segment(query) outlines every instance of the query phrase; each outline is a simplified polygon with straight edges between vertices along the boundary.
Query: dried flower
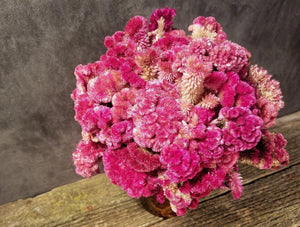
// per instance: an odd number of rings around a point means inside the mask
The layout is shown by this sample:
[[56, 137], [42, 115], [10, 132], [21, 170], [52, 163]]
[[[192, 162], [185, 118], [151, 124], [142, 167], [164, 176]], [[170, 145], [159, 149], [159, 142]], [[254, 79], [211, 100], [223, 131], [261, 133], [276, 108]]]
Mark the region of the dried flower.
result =
[[197, 208], [199, 198], [206, 196], [215, 189], [228, 187], [232, 192], [234, 199], [238, 199], [243, 191], [242, 178], [238, 171], [238, 161], [255, 166], [261, 169], [275, 169], [288, 164], [289, 156], [285, 149], [286, 141], [281, 134], [270, 133], [267, 129], [273, 124], [283, 103], [278, 81], [272, 80], [267, 71], [255, 65], [249, 67], [251, 55], [245, 48], [228, 40], [220, 24], [212, 17], [197, 17], [189, 27], [190, 35], [186, 35], [183, 30], [177, 30], [172, 27], [175, 10], [166, 8], [154, 10], [149, 23], [145, 17], [136, 16], [129, 20], [125, 29], [105, 38], [104, 44], [107, 48], [106, 54], [100, 57], [100, 61], [90, 64], [77, 66], [75, 70], [76, 87], [71, 96], [74, 101], [75, 119], [82, 127], [82, 138], [73, 154], [73, 159], [77, 174], [87, 177], [99, 173], [99, 162], [103, 162], [105, 172], [112, 182], [126, 191], [129, 196], [136, 198], [156, 195], [157, 200], [162, 203], [167, 197], [173, 211], [182, 216], [189, 209]]
[[258, 115], [263, 119], [265, 127], [269, 127], [275, 124], [275, 120], [278, 114], [278, 111], [284, 106], [284, 102], [282, 100], [282, 94], [279, 86], [279, 82], [271, 78], [272, 76], [267, 73], [267, 71], [262, 68], [258, 68], [255, 64], [254, 66], [250, 66], [247, 79], [251, 83], [252, 83], [256, 90], [258, 112], [259, 110]]
[[285, 149], [287, 142], [281, 134], [277, 133], [278, 134], [268, 132], [268, 130], [264, 130], [260, 141], [257, 146], [256, 146], [250, 150], [247, 150], [241, 153], [240, 162], [248, 164], [253, 165], [261, 169], [277, 169], [281, 166], [286, 166], [289, 162], [289, 156]]
[[162, 164], [166, 166], [166, 170], [165, 174], [172, 182], [179, 183], [186, 180], [191, 179], [201, 170], [200, 167], [200, 158], [195, 150], [188, 150], [181, 148], [178, 145], [174, 144], [173, 145], [167, 146], [163, 149], [160, 155], [160, 160]]
[[81, 140], [77, 146], [77, 147], [73, 154], [73, 158], [74, 164], [76, 167], [76, 173], [81, 175], [85, 177], [90, 177], [95, 174], [99, 173], [99, 165], [100, 159], [103, 155], [105, 146], [101, 144], [100, 143], [96, 144], [91, 141], [87, 141]]

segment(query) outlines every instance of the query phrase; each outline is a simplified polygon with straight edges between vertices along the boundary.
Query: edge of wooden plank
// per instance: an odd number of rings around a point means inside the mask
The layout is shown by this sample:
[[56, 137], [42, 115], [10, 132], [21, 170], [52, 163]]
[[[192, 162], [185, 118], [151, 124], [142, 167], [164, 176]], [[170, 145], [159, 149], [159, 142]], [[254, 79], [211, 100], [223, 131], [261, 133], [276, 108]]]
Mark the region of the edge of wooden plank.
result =
[[220, 196], [205, 201], [200, 204], [197, 209], [189, 211], [185, 216], [175, 218], [171, 220], [166, 220], [162, 222], [154, 224], [153, 226], [166, 226], [170, 225], [177, 226], [183, 226], [201, 224], [201, 226], [276, 226], [300, 226], [300, 220], [300, 164], [297, 164], [271, 175], [262, 178], [248, 184], [244, 188], [244, 194], [239, 200], [232, 200], [230, 193], [226, 193]]

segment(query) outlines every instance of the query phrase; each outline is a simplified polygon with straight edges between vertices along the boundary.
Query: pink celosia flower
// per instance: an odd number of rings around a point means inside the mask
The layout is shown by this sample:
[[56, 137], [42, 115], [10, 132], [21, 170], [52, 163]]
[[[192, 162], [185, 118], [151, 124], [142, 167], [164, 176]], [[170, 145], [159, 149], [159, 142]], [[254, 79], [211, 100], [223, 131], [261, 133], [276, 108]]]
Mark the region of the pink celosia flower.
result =
[[125, 28], [125, 33], [129, 35], [141, 48], [145, 48], [149, 46], [150, 46], [150, 39], [148, 35], [147, 34], [147, 30], [148, 24], [147, 20], [143, 17], [139, 16], [136, 16], [131, 19], [130, 19]]
[[112, 103], [113, 107], [111, 109], [113, 121], [116, 122], [123, 120], [128, 119], [132, 116], [130, 116], [131, 110], [132, 108], [135, 103], [135, 101], [137, 94], [137, 90], [133, 88], [124, 88], [119, 92], [114, 95], [112, 99]]
[[243, 191], [242, 183], [242, 179], [239, 173], [234, 171], [232, 171], [232, 172], [228, 174], [228, 180], [227, 178], [229, 188], [231, 189], [232, 193], [234, 199], [238, 199], [240, 198]]
[[276, 133], [271, 133], [264, 129], [262, 139], [257, 146], [250, 150], [245, 151], [241, 153], [240, 161], [245, 163], [253, 165], [261, 169], [277, 169], [281, 166], [286, 166], [289, 162], [289, 156], [285, 148], [287, 142], [284, 138], [280, 133], [274, 134]]
[[142, 78], [137, 75], [132, 69], [132, 66], [128, 63], [124, 63], [120, 68], [120, 69], [122, 73], [122, 78], [132, 86], [132, 87], [137, 88], [141, 88], [145, 87], [146, 83], [146, 81]]
[[81, 140], [77, 146], [77, 147], [73, 154], [73, 158], [74, 164], [76, 167], [76, 173], [81, 175], [84, 177], [90, 177], [95, 174], [99, 173], [99, 165], [100, 159], [102, 156], [104, 152], [104, 146], [100, 144], [96, 144], [91, 141], [87, 141]]
[[222, 85], [227, 81], [228, 77], [224, 72], [215, 71], [207, 76], [206, 77], [204, 83], [205, 88], [211, 90], [216, 93], [217, 92], [218, 92]]
[[152, 173], [140, 172], [136, 171], [128, 165], [128, 158], [131, 158], [128, 154], [128, 148], [119, 148], [121, 149], [113, 150], [109, 149], [104, 152], [103, 159], [104, 169], [106, 174], [111, 180], [115, 184], [121, 186], [123, 190], [125, 190], [131, 197], [138, 198], [142, 196], [147, 197], [153, 195], [156, 191], [156, 183], [155, 177]]
[[182, 192], [178, 189], [177, 184], [171, 184], [164, 187], [164, 193], [170, 202], [171, 207], [174, 212], [179, 216], [181, 216], [186, 213], [187, 207], [189, 207], [193, 201], [190, 195], [191, 194], [186, 194]]
[[221, 169], [203, 169], [206, 171], [203, 171], [193, 179], [191, 180], [185, 181], [184, 183], [179, 189], [181, 192], [186, 194], [189, 193], [191, 194], [192, 198], [201, 198], [206, 196], [212, 191], [210, 190], [216, 189], [222, 186], [223, 183], [226, 175], [226, 171], [220, 168]]
[[172, 182], [176, 182], [177, 183], [191, 179], [201, 170], [200, 167], [200, 159], [196, 151], [194, 150], [189, 150], [183, 149], [178, 146], [174, 144], [173, 145], [167, 146], [163, 149], [160, 156], [160, 160], [163, 165], [166, 165], [167, 170], [166, 171], [166, 175]]
[[128, 144], [127, 149], [128, 147], [128, 157], [129, 157], [126, 161], [129, 167], [130, 167], [136, 171], [141, 172], [150, 172], [155, 170], [162, 165], [159, 159], [159, 155], [150, 153], [147, 149], [143, 148], [141, 148], [135, 143], [133, 142]]
[[239, 153], [227, 150], [224, 150], [224, 154], [218, 161], [217, 159], [216, 166], [217, 166], [222, 169], [226, 172], [230, 172], [235, 165], [236, 165], [239, 158]]
[[220, 100], [216, 95], [211, 93], [208, 93], [204, 95], [203, 96], [201, 100], [198, 104], [199, 105], [204, 108], [209, 109], [213, 109], [219, 105], [220, 104]]
[[103, 161], [105, 172], [112, 182], [126, 191], [129, 196], [136, 198], [156, 195], [156, 199], [162, 204], [168, 198], [172, 209], [178, 215], [182, 215], [189, 209], [197, 208], [199, 198], [206, 196], [214, 189], [230, 188], [235, 200], [242, 195], [242, 179], [238, 171], [238, 161], [252, 165], [262, 169], [270, 168], [275, 169], [288, 164], [289, 156], [285, 149], [286, 141], [281, 134], [270, 133], [265, 129], [272, 126], [283, 103], [278, 81], [271, 79], [271, 75], [255, 65], [249, 67], [251, 54], [243, 47], [228, 40], [220, 24], [212, 17], [197, 17], [189, 27], [190, 35], [186, 35], [184, 31], [172, 28], [175, 10], [166, 8], [154, 10], [149, 23], [144, 17], [136, 16], [130, 19], [123, 31], [118, 31], [104, 39], [104, 44], [107, 48], [106, 54], [101, 56], [99, 61], [85, 65], [78, 65], [75, 70], [76, 88], [70, 96], [74, 101], [75, 119], [82, 127], [82, 138], [73, 154], [73, 159], [77, 174], [87, 177], [99, 173], [99, 162]]
[[182, 72], [182, 77], [178, 80], [177, 84], [180, 89], [181, 95], [183, 100], [187, 100], [191, 102], [193, 104], [197, 104], [200, 100], [201, 97], [204, 92], [204, 81], [206, 76], [212, 72], [212, 64], [203, 62], [198, 58], [194, 56], [189, 56], [184, 58], [183, 57], [182, 61], [184, 65], [185, 66], [180, 69], [181, 74]]
[[240, 81], [236, 87], [236, 93], [235, 106], [237, 106], [251, 108], [254, 106], [257, 100], [256, 101], [255, 93], [254, 89], [247, 83], [243, 81]]
[[136, 100], [136, 104], [132, 110], [132, 115], [135, 126], [133, 133], [134, 133], [134, 140], [142, 147], [151, 148], [153, 151], [158, 152], [165, 146], [172, 143], [180, 130], [184, 116], [180, 109], [179, 100], [179, 93], [175, 86], [165, 81], [161, 81], [153, 80], [148, 83], [145, 89], [139, 90]]
[[111, 125], [111, 127], [108, 127], [96, 133], [96, 136], [98, 140], [102, 143], [107, 145], [107, 147], [115, 149], [120, 147], [124, 143], [130, 142], [133, 138], [133, 124], [131, 118], [130, 120], [122, 121]]
[[218, 96], [220, 99], [221, 105], [224, 107], [231, 107], [233, 106], [235, 102], [236, 90], [236, 86], [238, 85], [239, 81], [239, 76], [235, 73], [231, 72], [227, 74], [228, 78], [228, 79], [219, 90]]
[[157, 70], [156, 65], [158, 61], [158, 54], [156, 50], [152, 49], [147, 49], [149, 50], [141, 52], [135, 57], [135, 61], [140, 69], [141, 70], [140, 77], [147, 81], [158, 78], [157, 77]]
[[221, 109], [219, 114], [218, 121], [221, 126], [223, 133], [224, 143], [225, 149], [236, 152], [245, 150], [250, 149], [257, 145], [261, 137], [261, 129], [263, 122], [259, 117], [253, 114], [249, 109], [242, 107], [235, 107], [229, 108], [225, 107]]
[[210, 54], [212, 50], [217, 44], [213, 41], [207, 38], [202, 38], [200, 39], [192, 39], [189, 44], [189, 50], [187, 50], [188, 52], [192, 54], [196, 54], [202, 61], [206, 62], [211, 61], [211, 59]]
[[226, 40], [226, 34], [224, 33], [222, 28], [219, 23], [216, 22], [215, 18], [211, 17], [205, 17], [201, 16], [194, 19], [193, 23], [194, 24], [189, 26], [189, 31], [192, 31], [192, 38], [196, 39], [203, 38], [208, 38], [213, 40], [217, 42], [222, 42]]
[[151, 16], [150, 17], [150, 23], [147, 30], [152, 31], [158, 28], [158, 20], [162, 18], [163, 18], [164, 23], [164, 27], [163, 27], [166, 32], [168, 32], [173, 29], [172, 28], [173, 21], [172, 20], [175, 15], [176, 15], [176, 11], [174, 9], [170, 9], [166, 7], [164, 8], [155, 10]]
[[218, 71], [233, 71], [237, 73], [242, 72], [244, 72], [243, 69], [248, 66], [249, 62], [249, 52], [244, 48], [235, 43], [229, 41], [225, 41], [220, 44], [215, 46], [210, 54], [211, 58], [214, 63], [213, 65], [217, 68]]
[[214, 117], [215, 117], [215, 113], [214, 111], [210, 109], [204, 108], [200, 105], [197, 105], [193, 107], [189, 113], [189, 118], [187, 122], [188, 124], [189, 130], [188, 134], [190, 135], [190, 139], [201, 139], [205, 138], [206, 132], [205, 132], [207, 125], [209, 125]]
[[112, 96], [117, 92], [121, 90], [125, 85], [125, 81], [122, 80], [121, 73], [118, 71], [111, 70], [104, 73], [100, 75], [102, 76], [95, 77], [89, 80], [88, 84], [87, 85], [87, 93], [90, 99], [97, 103], [106, 103], [111, 102]]
[[[241, 80], [237, 74], [233, 72], [228, 72], [225, 78], [225, 75], [214, 73], [210, 75], [206, 81], [208, 81], [204, 84], [210, 88], [211, 90], [213, 87], [215, 92], [217, 88], [210, 85], [212, 82], [210, 81], [220, 80], [214, 84], [216, 85], [214, 86], [221, 86], [218, 93], [218, 97], [220, 98], [221, 105], [224, 107], [228, 107], [237, 106], [251, 108], [255, 105], [256, 101], [255, 92], [253, 88], [247, 83]], [[226, 77], [228, 78], [226, 82], [222, 82], [224, 81]]]
[[74, 100], [75, 120], [77, 120], [81, 125], [85, 123], [82, 120], [83, 115], [84, 115], [89, 108], [93, 107], [93, 101], [91, 101], [86, 93], [81, 94], [79, 93], [78, 95], [78, 89], [75, 89], [72, 95], [73, 100]]
[[223, 154], [224, 150], [223, 141], [223, 133], [221, 129], [217, 127], [208, 127], [205, 132], [205, 136], [201, 138], [200, 136], [199, 140], [200, 139], [198, 143], [199, 148], [198, 152], [201, 156], [203, 162], [208, 162], [212, 159], [216, 159], [220, 158]]
[[78, 65], [75, 69], [74, 75], [75, 75], [77, 82], [76, 84], [78, 92], [82, 93], [86, 92], [86, 86], [89, 79], [91, 75], [91, 71], [89, 65], [84, 65], [86, 66], [80, 65]]
[[100, 129], [103, 129], [107, 127], [107, 123], [111, 120], [111, 115], [110, 110], [109, 108], [105, 106], [100, 105], [93, 108], [89, 108], [82, 117], [82, 129], [87, 132], [90, 132], [97, 131], [98, 127]]
[[284, 106], [284, 102], [282, 100], [282, 94], [279, 86], [279, 82], [271, 78], [272, 76], [267, 73], [267, 71], [262, 68], [257, 68], [259, 66], [255, 65], [250, 67], [248, 75], [247, 80], [255, 86], [256, 90], [257, 101], [257, 105], [259, 112], [259, 116], [263, 119], [265, 127], [269, 127], [275, 124], [275, 120], [278, 114], [278, 111]]
[[170, 32], [169, 34], [166, 34], [161, 38], [154, 43], [153, 42], [153, 47], [157, 48], [156, 49], [162, 53], [164, 53], [160, 51], [165, 51], [170, 50], [176, 53], [179, 50], [183, 50], [181, 49], [187, 46], [185, 45], [188, 45], [190, 41], [184, 37], [181, 36], [181, 35], [174, 32]]
[[[125, 144], [129, 142], [133, 139], [133, 128], [134, 126], [132, 120], [126, 120], [128, 121], [124, 121], [116, 123], [111, 126], [111, 147], [116, 148], [118, 148], [122, 146], [122, 144]], [[108, 144], [106, 145], [109, 147], [110, 147]]]

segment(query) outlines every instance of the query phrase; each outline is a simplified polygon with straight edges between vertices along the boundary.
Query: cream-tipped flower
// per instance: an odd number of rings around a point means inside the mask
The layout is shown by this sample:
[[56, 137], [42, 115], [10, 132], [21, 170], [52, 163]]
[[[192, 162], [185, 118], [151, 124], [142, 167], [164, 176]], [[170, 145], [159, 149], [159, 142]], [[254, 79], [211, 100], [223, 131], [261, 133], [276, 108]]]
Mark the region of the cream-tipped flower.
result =
[[279, 82], [277, 80], [271, 79], [272, 76], [268, 74], [267, 70], [265, 70], [261, 67], [260, 69], [257, 65], [251, 65], [248, 72], [248, 80], [255, 84], [255, 85], [259, 91], [260, 96], [265, 98], [279, 109], [283, 107], [284, 106], [284, 102], [282, 100], [282, 93], [279, 86]]
[[147, 81], [157, 78], [157, 74], [158, 70], [157, 67], [155, 67], [154, 61], [156, 61], [156, 55], [155, 51], [147, 51], [149, 52], [142, 53], [136, 56], [135, 59], [136, 63], [142, 71], [141, 78], [142, 78]]
[[[217, 35], [217, 33], [210, 28], [209, 27], [208, 29], [203, 26], [202, 26], [199, 24], [193, 24], [188, 27], [188, 30], [192, 32], [191, 38], [192, 37], [194, 39], [203, 38], [207, 38], [213, 40], [214, 40]], [[208, 28], [210, 25], [207, 25]]]
[[220, 102], [220, 99], [215, 95], [211, 93], [209, 93], [202, 97], [202, 98], [198, 105], [199, 105], [204, 108], [208, 109], [212, 109], [216, 107]]
[[200, 60], [194, 56], [191, 56], [186, 59], [185, 63], [185, 67], [181, 68], [183, 75], [178, 82], [178, 84], [182, 97], [183, 101], [184, 100], [190, 101], [193, 104], [197, 104], [201, 99], [201, 97], [204, 91], [204, 80], [207, 75], [212, 71], [212, 65], [208, 63], [205, 63]]
[[182, 77], [179, 85], [181, 94], [183, 100], [187, 100], [191, 102], [192, 104], [196, 104], [200, 100], [202, 93], [203, 95], [204, 89], [203, 85], [204, 79], [204, 75], [190, 74], [185, 73]]
[[153, 43], [154, 43], [159, 40], [159, 39], [163, 37], [164, 33], [164, 25], [165, 27], [164, 19], [162, 16], [157, 22], [158, 26], [157, 29], [153, 31], [148, 33], [148, 36], [150, 36], [154, 35], [155, 37], [153, 41]]

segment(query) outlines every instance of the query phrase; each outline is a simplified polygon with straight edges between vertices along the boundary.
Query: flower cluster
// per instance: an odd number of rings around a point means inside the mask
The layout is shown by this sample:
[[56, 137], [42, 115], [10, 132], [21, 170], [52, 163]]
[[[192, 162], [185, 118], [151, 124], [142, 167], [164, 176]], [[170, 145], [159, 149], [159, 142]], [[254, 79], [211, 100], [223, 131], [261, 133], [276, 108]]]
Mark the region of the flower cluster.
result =
[[87, 178], [99, 172], [99, 162], [103, 162], [105, 172], [114, 184], [119, 186], [134, 198], [154, 196], [162, 203], [165, 198], [169, 200], [173, 211], [182, 216], [188, 208], [197, 208], [199, 198], [206, 196], [214, 189], [223, 188], [231, 189], [234, 199], [238, 199], [242, 192], [242, 180], [237, 167], [238, 162], [250, 164], [262, 169], [279, 167], [288, 164], [289, 156], [285, 149], [286, 141], [281, 134], [269, 133], [268, 128], [273, 125], [279, 109], [283, 107], [282, 95], [279, 86], [279, 82], [271, 78], [267, 71], [255, 65], [250, 65], [250, 53], [243, 47], [228, 40], [219, 23], [212, 17], [197, 17], [187, 29], [192, 33], [187, 36], [184, 31], [172, 28], [175, 9], [156, 9], [150, 17], [149, 23], [144, 17], [136, 16], [129, 21], [125, 29], [105, 38], [104, 43], [108, 50], [98, 61], [85, 65], [78, 65], [75, 70], [77, 86], [71, 96], [74, 101], [75, 118], [82, 127], [82, 138], [73, 154], [73, 158], [77, 173]]

